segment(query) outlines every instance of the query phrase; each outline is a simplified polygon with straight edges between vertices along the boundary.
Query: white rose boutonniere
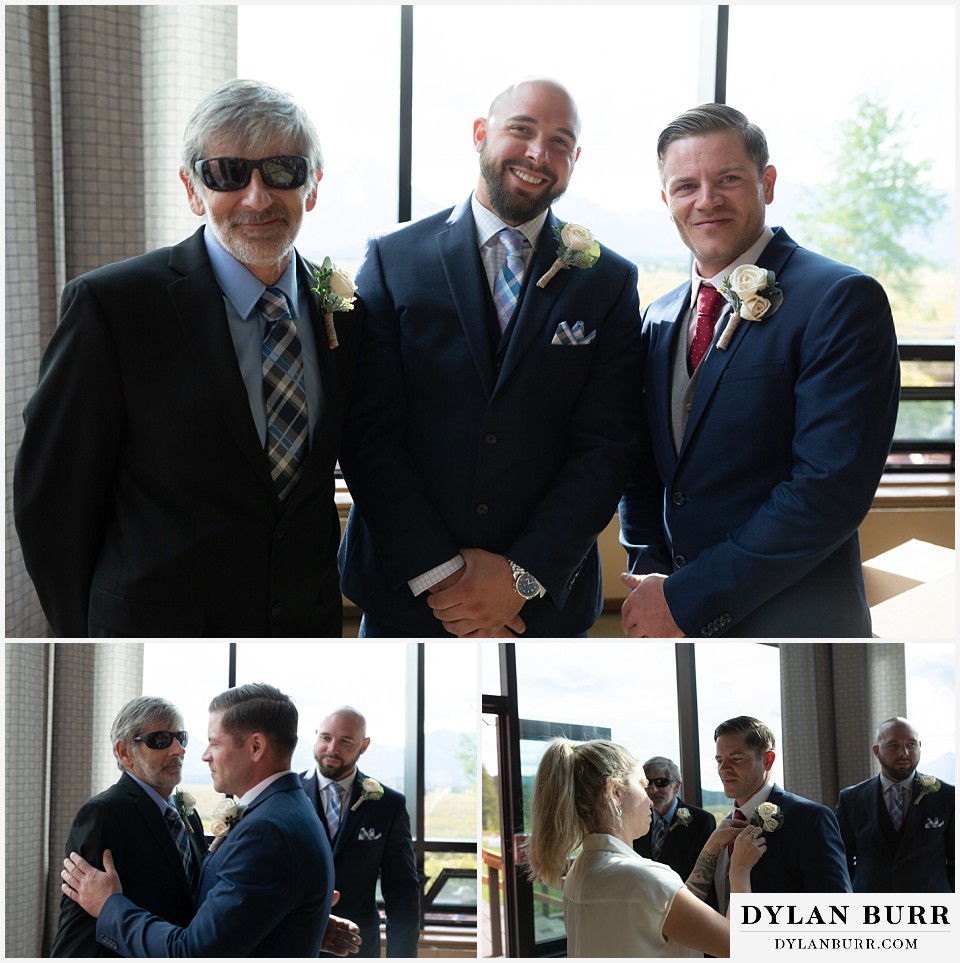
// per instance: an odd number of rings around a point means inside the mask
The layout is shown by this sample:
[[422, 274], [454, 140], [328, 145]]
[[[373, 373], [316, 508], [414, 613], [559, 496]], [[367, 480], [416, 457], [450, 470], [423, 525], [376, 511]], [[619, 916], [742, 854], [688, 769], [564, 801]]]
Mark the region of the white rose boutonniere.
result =
[[325, 257], [320, 269], [313, 272], [317, 283], [311, 290], [318, 295], [324, 315], [325, 325], [329, 347], [334, 350], [339, 345], [333, 320], [333, 313], [353, 310], [353, 304], [356, 298], [356, 286], [350, 274], [333, 263], [329, 257]]
[[775, 313], [783, 301], [783, 293], [776, 281], [774, 272], [750, 264], [738, 266], [730, 275], [725, 276], [719, 291], [732, 306], [733, 312], [723, 332], [717, 342], [717, 349], [724, 350], [728, 347], [741, 319], [752, 321], [759, 321]]
[[683, 807], [677, 809], [675, 816], [674, 825], [679, 825], [682, 827], [686, 827], [690, 825], [692, 821], [692, 816], [688, 808]]
[[781, 826], [784, 820], [784, 815], [781, 809], [775, 804], [768, 802], [764, 802], [755, 808], [749, 820], [751, 824], [756, 825], [762, 828], [764, 832], [773, 832]]
[[214, 809], [210, 815], [211, 821], [211, 831], [215, 838], [211, 844], [208, 852], [213, 853], [217, 847], [226, 837], [234, 826], [239, 822], [243, 815], [246, 807], [238, 805], [234, 799], [223, 799]]
[[384, 796], [384, 789], [377, 780], [368, 777], [363, 779], [361, 786], [362, 791], [361, 796], [350, 809], [355, 812], [365, 800], [378, 801]]
[[196, 799], [189, 793], [177, 788], [174, 792], [174, 804], [177, 810], [190, 833], [194, 832], [193, 828], [189, 821], [188, 817], [192, 816], [196, 810]]
[[939, 779], [932, 775], [919, 775], [919, 781], [921, 789], [917, 797], [914, 801], [913, 805], [917, 805], [925, 795], [935, 793], [941, 789], [941, 783]]
[[589, 230], [583, 226], [571, 223], [563, 223], [558, 227], [553, 227], [558, 243], [557, 256], [552, 266], [537, 282], [538, 288], [545, 288], [551, 279], [561, 270], [575, 267], [584, 269], [591, 268], [599, 258], [601, 253], [599, 245]]

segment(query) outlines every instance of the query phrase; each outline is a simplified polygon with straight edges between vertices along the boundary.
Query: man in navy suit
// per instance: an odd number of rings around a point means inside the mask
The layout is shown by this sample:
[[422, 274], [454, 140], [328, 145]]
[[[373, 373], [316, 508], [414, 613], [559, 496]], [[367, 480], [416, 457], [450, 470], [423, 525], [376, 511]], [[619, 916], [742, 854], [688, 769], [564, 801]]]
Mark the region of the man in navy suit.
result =
[[[682, 240], [694, 255], [693, 278], [651, 304], [643, 316], [643, 409], [646, 420], [636, 474], [621, 503], [621, 540], [629, 553], [631, 593], [622, 608], [624, 630], [629, 636], [870, 637], [871, 623], [864, 590], [857, 531], [875, 496], [892, 439], [899, 398], [899, 363], [894, 325], [886, 295], [874, 278], [798, 246], [783, 229], [766, 227], [765, 209], [773, 200], [776, 177], [763, 132], [740, 112], [721, 104], [706, 104], [677, 117], [659, 136], [658, 157], [663, 199]], [[739, 306], [716, 294], [724, 286], [737, 296]]]
[[362, 939], [359, 956], [380, 957], [380, 919], [375, 891], [379, 880], [386, 918], [386, 957], [411, 958], [418, 956], [421, 887], [415, 864], [409, 818], [404, 796], [365, 775], [356, 764], [370, 744], [364, 716], [348, 706], [332, 712], [320, 725], [314, 750], [316, 770], [301, 774], [306, 794], [316, 808], [332, 846], [336, 888], [340, 895], [336, 911], [357, 924]]
[[639, 854], [670, 866], [684, 881], [689, 877], [706, 842], [716, 828], [716, 819], [710, 812], [684, 802], [679, 795], [682, 783], [679, 769], [675, 762], [667, 757], [655, 756], [645, 762], [643, 767], [647, 785], [644, 789], [653, 806], [652, 820], [649, 831], [633, 842], [633, 848]]
[[237, 797], [237, 819], [204, 861], [199, 884], [196, 916], [184, 927], [165, 922], [125, 897], [109, 851], [102, 854], [106, 873], [99, 872], [77, 854], [71, 854], [62, 873], [62, 891], [97, 919], [97, 942], [123, 956], [164, 957], [318, 957], [335, 891], [330, 846], [297, 774], [289, 768], [297, 740], [298, 713], [291, 699], [270, 685], [249, 684], [223, 692], [211, 702], [207, 748], [202, 757], [210, 767], [215, 790]]
[[[99, 868], [103, 850], [110, 849], [117, 872], [122, 874], [127, 897], [150, 912], [184, 927], [194, 915], [194, 892], [207, 846], [203, 826], [194, 808], [184, 799], [178, 808], [174, 791], [180, 781], [187, 740], [182, 714], [174, 705], [160, 698], [145, 696], [133, 699], [120, 709], [110, 730], [114, 753], [123, 775], [116, 784], [85, 802], [77, 813], [66, 842], [66, 856], [75, 851]], [[96, 957], [117, 955], [96, 940], [96, 920], [73, 900], [62, 894], [58, 929], [49, 952], [52, 957]]]
[[570, 225], [564, 235], [549, 205], [565, 191], [580, 151], [578, 110], [567, 91], [553, 80], [526, 80], [500, 93], [472, 129], [481, 169], [476, 191], [462, 204], [371, 241], [356, 281], [368, 316], [340, 463], [355, 501], [340, 550], [343, 592], [364, 611], [360, 634], [383, 636], [582, 635], [594, 624], [603, 604], [597, 537], [612, 517], [633, 463], [639, 412], [639, 305], [636, 267], [602, 245], [544, 281], [561, 248], [593, 242]]
[[[767, 848], [764, 856], [751, 871], [751, 889], [753, 893], [839, 893], [852, 891], [844, 850], [836, 817], [828, 807], [785, 791], [769, 777], [775, 758], [775, 737], [771, 729], [755, 717], [741, 716], [722, 722], [715, 730], [716, 760], [725, 795], [735, 801], [734, 819], [745, 819], [763, 827]], [[718, 859], [710, 902], [721, 912], [726, 912], [729, 895], [726, 888], [726, 874], [729, 863], [727, 851], [723, 850]], [[773, 819], [763, 819], [766, 805], [773, 810]]]
[[883, 722], [878, 728], [872, 750], [880, 765], [879, 775], [842, 790], [836, 808], [854, 892], [884, 893], [955, 892], [955, 787], [918, 771], [921, 752], [921, 743], [916, 728], [905, 718], [895, 717]]
[[106, 266], [72, 280], [64, 288], [60, 321], [43, 355], [38, 385], [24, 412], [25, 428], [14, 474], [14, 515], [25, 564], [55, 636], [238, 637], [342, 635], [342, 603], [336, 557], [341, 528], [334, 498], [334, 471], [359, 337], [361, 308], [333, 315], [337, 346], [328, 334], [312, 268], [293, 248], [304, 214], [314, 209], [323, 161], [316, 129], [301, 107], [286, 94], [260, 82], [233, 80], [207, 95], [193, 111], [183, 138], [180, 173], [191, 210], [206, 220], [203, 227], [182, 243]]

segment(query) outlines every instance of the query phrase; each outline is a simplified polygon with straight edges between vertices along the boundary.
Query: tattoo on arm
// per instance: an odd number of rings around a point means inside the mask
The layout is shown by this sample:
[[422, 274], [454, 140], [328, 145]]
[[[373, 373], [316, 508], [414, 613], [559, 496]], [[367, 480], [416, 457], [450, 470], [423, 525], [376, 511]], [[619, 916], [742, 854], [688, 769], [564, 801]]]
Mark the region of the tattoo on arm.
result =
[[706, 900], [708, 894], [713, 881], [720, 854], [707, 852], [705, 849], [700, 855], [686, 883], [688, 889], [701, 900]]

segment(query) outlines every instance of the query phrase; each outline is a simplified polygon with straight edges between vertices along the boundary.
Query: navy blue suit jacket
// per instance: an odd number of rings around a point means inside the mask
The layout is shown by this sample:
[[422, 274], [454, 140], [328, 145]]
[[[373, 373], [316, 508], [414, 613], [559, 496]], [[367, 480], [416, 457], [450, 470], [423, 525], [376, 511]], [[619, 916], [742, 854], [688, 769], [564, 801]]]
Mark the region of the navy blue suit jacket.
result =
[[[379, 877], [386, 916], [386, 957], [411, 958], [417, 957], [420, 927], [420, 885], [414, 859], [410, 823], [403, 795], [385, 786], [382, 799], [362, 801], [355, 811], [351, 808], [360, 800], [362, 780], [367, 776], [358, 770], [336, 837], [331, 841], [339, 900], [334, 909], [335, 914], [358, 923], [363, 941], [359, 956], [380, 956], [380, 918], [376, 900], [376, 885]], [[315, 808], [329, 837], [315, 769], [310, 775], [302, 774], [304, 789]]]
[[884, 799], [879, 775], [841, 791], [836, 811], [845, 847], [854, 892], [888, 893], [955, 892], [955, 787], [943, 782], [937, 792], [922, 795], [918, 774], [913, 781], [912, 800], [899, 834], [894, 831]]
[[651, 304], [644, 313], [644, 409], [648, 434], [642, 441], [636, 475], [621, 504], [621, 535], [633, 573], [667, 573], [664, 593], [674, 619], [687, 636], [871, 636], [871, 623], [864, 590], [857, 530], [872, 504], [890, 447], [899, 401], [899, 360], [891, 313], [884, 290], [869, 276], [798, 246], [781, 227], [776, 229], [758, 264], [774, 272], [784, 294], [777, 312], [758, 322], [742, 321], [726, 351], [714, 347], [703, 361], [680, 451], [676, 451], [671, 430], [671, 379], [673, 352], [682, 336], [692, 291], [689, 281]]
[[[193, 889], [188, 885], [172, 835], [156, 802], [129, 775], [124, 774], [116, 784], [85, 802], [76, 815], [66, 843], [65, 856], [75, 851], [98, 869], [103, 869], [102, 853], [109, 848], [127, 898], [158, 916], [182, 926], [188, 925], [194, 914], [195, 904]], [[113, 956], [117, 954], [96, 940], [96, 919], [66, 895], [61, 895], [58, 929], [49, 952], [52, 957], [74, 957]], [[195, 858], [194, 882], [199, 878], [201, 861], [207, 849], [202, 822], [195, 813], [187, 820], [192, 831], [189, 837]]]
[[104, 905], [96, 926], [98, 941], [123, 956], [150, 957], [318, 957], [331, 909], [334, 875], [330, 846], [297, 774], [289, 772], [272, 783], [249, 805], [224, 841], [204, 860], [199, 887], [196, 916], [183, 928], [161, 920], [122, 895], [111, 896]]
[[[355, 501], [340, 551], [343, 592], [365, 612], [411, 636], [445, 635], [423, 596], [415, 599], [406, 583], [471, 547], [505, 555], [536, 576], [549, 594], [527, 602], [520, 613], [532, 636], [568, 636], [583, 633], [596, 621], [603, 601], [596, 539], [612, 517], [634, 461], [639, 411], [639, 305], [636, 267], [605, 247], [594, 268], [561, 270], [542, 290], [534, 284], [556, 258], [555, 218], [550, 212], [525, 282], [508, 347], [499, 367], [487, 313], [494, 309], [476, 243], [475, 226], [469, 200], [453, 211], [445, 211], [371, 241], [356, 280], [368, 314], [340, 462]], [[564, 320], [572, 327], [580, 320], [591, 343], [569, 346], [550, 343]]]

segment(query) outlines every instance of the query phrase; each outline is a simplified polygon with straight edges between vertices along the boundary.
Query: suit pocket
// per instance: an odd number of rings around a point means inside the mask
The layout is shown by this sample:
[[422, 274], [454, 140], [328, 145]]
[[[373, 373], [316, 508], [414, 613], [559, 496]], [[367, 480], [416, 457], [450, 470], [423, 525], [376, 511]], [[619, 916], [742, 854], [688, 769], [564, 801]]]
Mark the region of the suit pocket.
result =
[[95, 587], [91, 592], [89, 616], [91, 637], [197, 637], [202, 635], [204, 620], [202, 603], [193, 601], [173, 602], [135, 600], [117, 596]]
[[728, 367], [721, 377], [720, 382], [725, 384], [730, 382], [781, 376], [785, 370], [785, 363], [783, 359], [736, 367]]

